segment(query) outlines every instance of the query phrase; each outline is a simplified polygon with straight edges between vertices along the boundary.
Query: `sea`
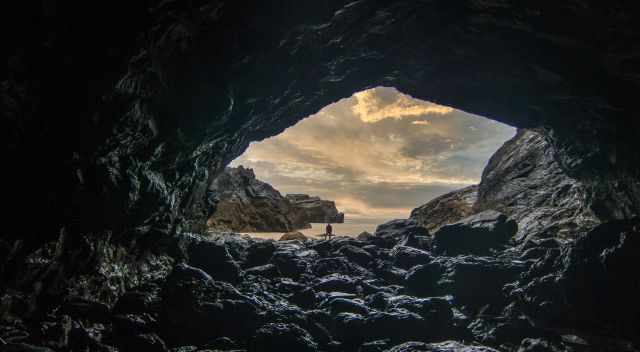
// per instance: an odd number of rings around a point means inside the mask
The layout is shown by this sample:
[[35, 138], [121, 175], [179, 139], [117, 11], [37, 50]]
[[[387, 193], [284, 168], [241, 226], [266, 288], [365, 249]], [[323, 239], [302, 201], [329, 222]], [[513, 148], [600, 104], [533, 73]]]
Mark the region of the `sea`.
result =
[[[372, 234], [374, 233], [377, 226], [389, 220], [390, 219], [346, 219], [344, 223], [332, 223], [333, 231], [334, 235], [355, 237], [364, 231], [366, 231]], [[309, 238], [320, 238], [325, 232], [326, 223], [311, 223], [311, 228], [295, 230], [300, 232]], [[283, 232], [245, 232], [242, 234], [246, 234], [252, 237], [277, 240], [283, 235]]]

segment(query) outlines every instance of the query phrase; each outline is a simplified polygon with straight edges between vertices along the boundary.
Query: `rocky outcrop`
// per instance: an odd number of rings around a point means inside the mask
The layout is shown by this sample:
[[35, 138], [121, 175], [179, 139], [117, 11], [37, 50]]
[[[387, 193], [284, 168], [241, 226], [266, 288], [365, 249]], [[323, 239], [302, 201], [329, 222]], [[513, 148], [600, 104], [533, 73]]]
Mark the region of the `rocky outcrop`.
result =
[[588, 185], [568, 175], [567, 171], [556, 161], [554, 146], [539, 132], [532, 130], [520, 130], [512, 139], [504, 143], [490, 159], [483, 172], [480, 184], [472, 186], [443, 195], [412, 211], [411, 218], [427, 229], [433, 228], [437, 229], [446, 224], [454, 223], [470, 215], [489, 210], [502, 212], [517, 222], [518, 228], [515, 240], [522, 241], [529, 237], [547, 237], [574, 238], [597, 225], [600, 221], [593, 209], [597, 205], [588, 198]]
[[313, 223], [344, 223], [344, 213], [338, 211], [336, 207], [335, 202], [327, 200], [323, 200], [318, 197], [311, 196], [304, 194], [287, 194], [286, 199], [290, 201], [293, 206], [303, 213], [306, 221]]
[[213, 180], [208, 189], [210, 202], [215, 210], [209, 218], [207, 224], [208, 229], [214, 231], [263, 232], [288, 232], [298, 229], [309, 228], [311, 222], [344, 222], [344, 214], [337, 211], [334, 202], [302, 194], [295, 194], [284, 197], [274, 188], [270, 185], [257, 179], [253, 170], [240, 166], [236, 168], [228, 168]]
[[485, 211], [470, 216], [452, 224], [449, 224], [442, 227], [434, 234], [432, 243], [434, 251], [440, 254], [451, 255], [469, 254], [484, 255], [488, 255], [492, 250], [496, 250], [502, 248], [507, 245], [517, 231], [517, 226], [516, 222], [505, 215], [495, 211]]
[[215, 210], [207, 222], [209, 230], [225, 231], [256, 232], [260, 231], [275, 232], [286, 232], [311, 226], [304, 218], [303, 214], [293, 207], [289, 201], [270, 185], [257, 179], [252, 169], [246, 169], [242, 166], [235, 168], [228, 168], [213, 181], [209, 187], [210, 197], [215, 206]]
[[484, 170], [478, 189], [477, 201], [474, 205], [474, 211], [497, 210], [516, 220], [518, 224], [517, 239], [521, 240], [527, 237], [567, 237], [572, 238], [592, 228], [600, 222], [593, 209], [596, 205], [588, 197], [588, 185], [568, 175], [566, 170], [556, 161], [554, 146], [539, 132], [532, 130], [519, 130], [517, 134], [494, 153]]
[[[640, 305], [638, 301], [640, 282], [626, 270], [634, 266], [640, 245], [639, 220], [602, 224], [575, 242], [528, 241], [526, 246], [497, 245], [491, 253], [442, 254], [436, 237], [450, 225], [436, 232], [435, 249], [410, 240], [411, 232], [396, 240], [391, 249], [378, 245], [378, 235], [361, 239], [337, 237], [328, 240], [268, 241], [235, 234], [220, 234], [210, 238], [186, 233], [165, 238], [165, 245], [152, 250], [167, 253], [163, 265], [135, 275], [122, 271], [126, 285], [114, 288], [117, 296], [84, 295], [83, 291], [48, 290], [35, 297], [24, 297], [16, 291], [4, 292], [0, 312], [0, 350], [128, 350], [134, 348], [146, 351], [227, 350], [276, 352], [292, 348], [301, 351], [553, 351], [562, 352], [637, 351]], [[464, 222], [469, 232], [480, 231], [474, 235], [486, 235], [508, 225], [503, 215], [486, 214]], [[63, 271], [53, 271], [51, 276], [23, 276], [23, 284], [50, 282]], [[23, 309], [34, 306], [46, 307], [47, 315], [31, 315], [27, 324]], [[86, 283], [58, 282], [68, 288], [96, 287], [98, 282]], [[52, 265], [35, 256], [31, 265], [39, 265], [44, 274]], [[109, 281], [101, 283], [106, 290]]]
[[473, 214], [475, 212], [473, 208], [477, 199], [478, 185], [472, 185], [459, 190], [454, 191], [438, 197], [415, 209], [411, 213], [410, 218], [414, 220], [421, 226], [427, 229], [431, 233], [435, 233], [441, 226], [456, 222], [463, 218]]

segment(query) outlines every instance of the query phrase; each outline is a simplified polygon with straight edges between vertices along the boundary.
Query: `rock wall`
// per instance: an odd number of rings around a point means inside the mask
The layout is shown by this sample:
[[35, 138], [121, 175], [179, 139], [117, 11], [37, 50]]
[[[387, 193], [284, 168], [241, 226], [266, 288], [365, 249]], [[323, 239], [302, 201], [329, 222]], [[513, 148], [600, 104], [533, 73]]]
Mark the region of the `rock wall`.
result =
[[215, 209], [207, 222], [207, 229], [215, 231], [261, 232], [288, 232], [298, 229], [309, 228], [311, 222], [343, 222], [344, 214], [338, 212], [334, 202], [302, 194], [288, 195], [284, 197], [274, 188], [270, 185], [257, 179], [253, 170], [240, 166], [236, 168], [228, 168], [214, 179], [208, 189], [208, 196], [211, 203], [211, 208]]
[[517, 221], [518, 229], [516, 240], [521, 241], [529, 237], [543, 237], [574, 238], [598, 225], [601, 221], [592, 208], [596, 205], [589, 197], [589, 186], [569, 175], [556, 160], [554, 146], [548, 142], [543, 133], [532, 130], [522, 129], [510, 140], [504, 143], [490, 159], [483, 172], [480, 184], [449, 193], [433, 200], [420, 207], [413, 210], [411, 217], [428, 229], [437, 229], [446, 224], [456, 222], [470, 215], [487, 210], [497, 210]]
[[318, 197], [304, 194], [287, 194], [286, 197], [291, 203], [295, 207], [304, 213], [307, 221], [314, 223], [344, 223], [344, 213], [338, 211], [334, 201], [323, 200]]

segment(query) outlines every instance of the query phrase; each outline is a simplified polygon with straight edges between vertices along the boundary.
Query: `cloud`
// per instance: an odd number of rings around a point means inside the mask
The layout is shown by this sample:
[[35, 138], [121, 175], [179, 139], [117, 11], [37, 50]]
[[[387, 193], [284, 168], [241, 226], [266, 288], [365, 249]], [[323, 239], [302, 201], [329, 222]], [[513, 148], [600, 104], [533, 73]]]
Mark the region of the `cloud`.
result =
[[[447, 114], [455, 111], [452, 108], [414, 99], [407, 95], [400, 93], [393, 88], [378, 87], [355, 93], [353, 96], [355, 103], [352, 108], [354, 114], [358, 116], [363, 122], [374, 123], [387, 118], [400, 119], [408, 117], [420, 116], [428, 114]], [[423, 121], [416, 124], [427, 124], [427, 122]]]
[[271, 184], [283, 193], [307, 193], [336, 201], [338, 208], [345, 212], [348, 218], [377, 218], [381, 220], [407, 216], [412, 209], [441, 194], [479, 181], [482, 170], [488, 159], [502, 143], [516, 134], [514, 128], [454, 109], [411, 98], [392, 88], [380, 87], [355, 94], [326, 107], [276, 136], [257, 143], [252, 143], [244, 154], [232, 162], [232, 166], [242, 165], [253, 168], [258, 178]]

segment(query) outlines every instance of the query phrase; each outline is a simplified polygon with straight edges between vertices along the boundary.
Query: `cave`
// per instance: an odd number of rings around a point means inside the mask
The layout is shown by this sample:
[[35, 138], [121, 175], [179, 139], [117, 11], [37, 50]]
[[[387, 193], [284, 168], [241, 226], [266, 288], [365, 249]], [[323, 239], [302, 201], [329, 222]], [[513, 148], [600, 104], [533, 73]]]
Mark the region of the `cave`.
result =
[[[14, 5], [2, 15], [10, 54], [2, 77], [4, 222], [0, 246], [0, 349], [10, 351], [203, 350], [306, 351], [637, 351], [640, 332], [639, 280], [633, 272], [639, 241], [640, 182], [639, 153], [640, 122], [634, 117], [640, 73], [638, 53], [638, 9], [627, 1], [425, 1], [325, 0], [312, 3], [206, 0], [76, 4], [52, 0]], [[390, 86], [417, 98], [477, 114], [518, 128], [521, 140], [535, 142], [537, 153], [518, 153], [523, 142], [494, 155], [483, 178], [470, 216], [428, 231], [422, 217], [390, 223], [369, 239], [310, 243], [254, 243], [229, 235], [214, 241], [200, 235], [213, 210], [207, 185], [251, 143], [273, 136], [339, 98], [376, 86]], [[484, 236], [480, 244], [500, 243], [499, 250], [454, 245], [470, 235]], [[503, 189], [512, 195], [528, 195], [506, 205]], [[511, 157], [536, 154], [540, 164]], [[518, 192], [523, 182], [532, 193]]]

